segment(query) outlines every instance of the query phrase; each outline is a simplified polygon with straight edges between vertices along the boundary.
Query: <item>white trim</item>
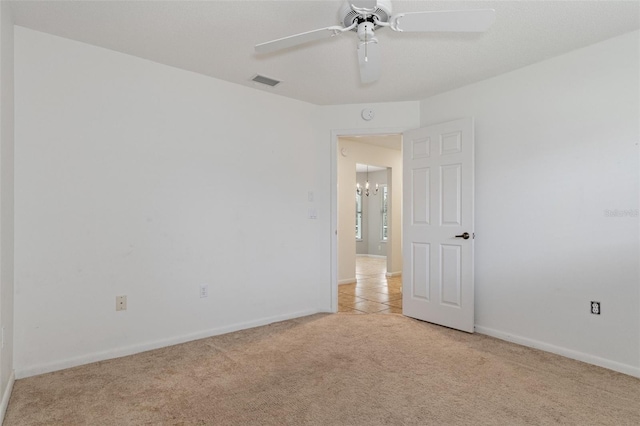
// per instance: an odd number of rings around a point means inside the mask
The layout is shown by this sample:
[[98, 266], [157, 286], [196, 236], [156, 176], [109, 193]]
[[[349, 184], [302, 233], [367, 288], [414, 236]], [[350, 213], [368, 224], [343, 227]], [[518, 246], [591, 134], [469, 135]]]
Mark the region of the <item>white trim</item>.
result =
[[330, 267], [331, 273], [330, 292], [330, 304], [332, 312], [337, 312], [338, 296], [338, 270], [337, 235], [338, 194], [337, 187], [338, 183], [337, 174], [337, 153], [338, 137], [343, 136], [376, 135], [383, 134], [402, 134], [408, 127], [393, 127], [391, 128], [384, 128], [370, 129], [366, 128], [358, 129], [332, 129], [330, 143], [330, 168], [331, 172], [330, 179], [330, 190], [331, 226], [330, 230], [331, 234], [331, 245]]
[[481, 326], [475, 325], [476, 332], [510, 342], [537, 349], [563, 356], [569, 358], [598, 366], [636, 377], [640, 378], [640, 368], [595, 356], [585, 353], [539, 341], [515, 335], [505, 332]]
[[317, 309], [289, 313], [231, 325], [229, 325], [173, 337], [100, 352], [93, 353], [50, 363], [37, 365], [22, 369], [18, 369], [15, 374], [17, 379], [19, 379], [91, 363], [130, 355], [196, 340], [246, 329], [310, 315], [324, 311]]
[[386, 273], [386, 277], [391, 277], [400, 276], [402, 275], [402, 271], [397, 271], [393, 272], [388, 272]]
[[15, 371], [12, 370], [8, 383], [4, 390], [0, 407], [0, 426], [3, 422], [8, 406], [13, 387], [15, 380]]
[[339, 280], [338, 283], [338, 285], [342, 285], [356, 283], [357, 281], [357, 279], [355, 278], [349, 278], [347, 279]]
[[356, 254], [357, 257], [364, 257], [377, 258], [381, 258], [385, 259], [388, 257], [386, 256], [381, 255], [363, 254]]

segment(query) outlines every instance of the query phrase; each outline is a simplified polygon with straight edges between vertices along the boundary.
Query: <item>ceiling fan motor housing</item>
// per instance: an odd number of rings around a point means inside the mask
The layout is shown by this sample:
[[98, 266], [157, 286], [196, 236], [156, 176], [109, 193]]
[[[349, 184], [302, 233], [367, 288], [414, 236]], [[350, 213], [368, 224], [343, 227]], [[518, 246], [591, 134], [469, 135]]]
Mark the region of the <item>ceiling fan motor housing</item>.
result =
[[374, 34], [374, 26], [375, 25], [370, 22], [364, 22], [360, 24], [359, 24], [357, 28], [358, 36], [361, 41], [366, 41], [374, 39], [375, 35]]
[[[338, 17], [339, 22], [345, 27], [349, 27], [355, 23], [359, 24], [366, 21], [374, 23], [376, 19], [381, 22], [388, 22], [392, 11], [391, 0], [378, 0], [376, 8], [372, 15], [365, 18], [352, 9], [350, 1], [347, 0], [340, 9]], [[351, 30], [356, 32], [358, 31], [357, 26]], [[374, 29], [380, 28], [375, 24]]]

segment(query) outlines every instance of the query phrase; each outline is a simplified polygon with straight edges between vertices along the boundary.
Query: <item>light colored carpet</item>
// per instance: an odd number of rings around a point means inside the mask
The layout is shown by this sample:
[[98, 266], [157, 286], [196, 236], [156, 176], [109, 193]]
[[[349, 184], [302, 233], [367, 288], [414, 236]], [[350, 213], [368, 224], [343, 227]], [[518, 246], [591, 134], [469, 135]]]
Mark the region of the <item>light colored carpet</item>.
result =
[[517, 425], [573, 424], [578, 425], [640, 425], [640, 380], [604, 369], [480, 335], [471, 335], [393, 315], [322, 314], [270, 325], [16, 381], [5, 421], [5, 425], [242, 425]]

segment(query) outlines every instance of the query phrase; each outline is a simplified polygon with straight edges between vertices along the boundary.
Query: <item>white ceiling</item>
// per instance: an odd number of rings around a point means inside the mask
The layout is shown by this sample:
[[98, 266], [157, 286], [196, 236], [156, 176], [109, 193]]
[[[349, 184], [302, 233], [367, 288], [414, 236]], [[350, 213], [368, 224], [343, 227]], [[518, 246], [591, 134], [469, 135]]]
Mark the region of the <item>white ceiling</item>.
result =
[[[212, 1], [20, 1], [12, 2], [16, 24], [25, 27], [96, 45], [247, 86], [320, 105], [417, 100], [478, 81], [640, 28], [640, 2], [631, 1], [393, 1], [394, 12], [452, 9], [492, 8], [496, 10], [496, 22], [486, 34], [426, 33], [396, 33], [383, 28], [377, 31], [384, 61], [381, 80], [365, 86], [360, 83], [356, 55], [356, 34], [349, 32], [333, 38], [262, 56], [254, 54], [254, 44], [294, 34], [337, 24], [337, 13], [342, 1], [271, 1], [222, 0]], [[256, 73], [284, 81], [275, 88], [265, 88], [250, 81]]]
[[356, 163], [356, 172], [367, 172], [367, 171], [371, 173], [378, 171], [386, 170], [386, 168], [385, 167], [381, 167], [370, 165]]

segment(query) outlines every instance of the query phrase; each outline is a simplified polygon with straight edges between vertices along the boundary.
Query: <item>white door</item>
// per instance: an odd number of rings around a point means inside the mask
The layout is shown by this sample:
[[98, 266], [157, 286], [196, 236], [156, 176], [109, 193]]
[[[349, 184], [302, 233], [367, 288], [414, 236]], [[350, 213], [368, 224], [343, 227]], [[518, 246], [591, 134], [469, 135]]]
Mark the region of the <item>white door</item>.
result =
[[403, 314], [415, 318], [468, 332], [474, 332], [474, 145], [473, 118], [467, 118], [409, 131], [403, 134]]

